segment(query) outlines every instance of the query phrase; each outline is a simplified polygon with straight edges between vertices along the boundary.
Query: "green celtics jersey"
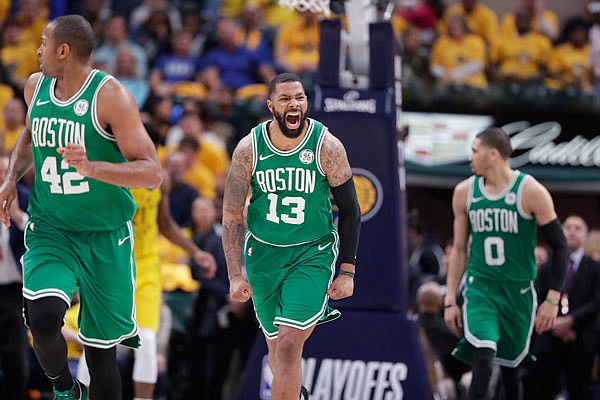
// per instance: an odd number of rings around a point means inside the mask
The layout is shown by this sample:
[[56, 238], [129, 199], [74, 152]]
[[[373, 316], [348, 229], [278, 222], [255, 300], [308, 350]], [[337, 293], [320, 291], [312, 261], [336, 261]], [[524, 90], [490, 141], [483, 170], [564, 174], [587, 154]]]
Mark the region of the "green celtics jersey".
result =
[[56, 80], [42, 76], [37, 84], [30, 104], [29, 113], [33, 158], [36, 176], [30, 197], [29, 212], [33, 218], [39, 218], [56, 227], [67, 230], [80, 231], [112, 230], [122, 226], [133, 217], [136, 207], [129, 189], [109, 184], [80, 175], [73, 167], [69, 167], [57, 150], [69, 143], [81, 144], [86, 148], [87, 156], [90, 161], [105, 161], [113, 163], [121, 163], [127, 161], [119, 149], [114, 135], [101, 127], [97, 115], [97, 96], [100, 89], [112, 77], [98, 70], [92, 70], [78, 92], [68, 100], [62, 101], [55, 97]]
[[536, 269], [534, 251], [537, 241], [537, 222], [532, 215], [526, 214], [523, 209], [521, 197], [525, 181], [528, 179], [528, 175], [515, 170], [512, 180], [501, 193], [494, 195], [487, 193], [484, 186], [484, 181], [482, 177], [474, 176], [470, 178], [467, 205], [467, 213], [470, 224], [472, 239], [469, 258], [468, 269], [470, 275], [496, 281], [522, 282], [534, 280], [536, 276]]
[[251, 131], [253, 156], [253, 162], [250, 203], [248, 207], [247, 222], [250, 233], [259, 241], [278, 246], [292, 246], [310, 242], [330, 233], [334, 229], [330, 196], [330, 187], [320, 163], [319, 155], [324, 136], [327, 128], [317, 121], [308, 118], [309, 127], [303, 140], [296, 148], [286, 151], [278, 150], [270, 141], [268, 131], [269, 122], [262, 122]]

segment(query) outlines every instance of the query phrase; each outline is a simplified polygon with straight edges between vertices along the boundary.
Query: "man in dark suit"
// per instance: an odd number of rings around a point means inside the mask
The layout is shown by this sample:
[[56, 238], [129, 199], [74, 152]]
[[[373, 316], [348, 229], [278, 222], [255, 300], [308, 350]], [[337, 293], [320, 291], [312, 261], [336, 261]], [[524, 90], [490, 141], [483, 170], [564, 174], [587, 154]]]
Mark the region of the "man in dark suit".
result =
[[[600, 264], [583, 254], [588, 234], [588, 226], [580, 216], [570, 215], [563, 223], [563, 228], [568, 244], [570, 256], [569, 265], [565, 275], [559, 308], [559, 314], [552, 330], [535, 337], [533, 344], [533, 352], [537, 358], [532, 371], [532, 380], [535, 386], [535, 400], [554, 399], [559, 392], [563, 376], [570, 399], [591, 399], [590, 388], [593, 359], [598, 344], [595, 322], [600, 312]], [[540, 270], [536, 284], [538, 293], [546, 293], [549, 272], [547, 263]]]

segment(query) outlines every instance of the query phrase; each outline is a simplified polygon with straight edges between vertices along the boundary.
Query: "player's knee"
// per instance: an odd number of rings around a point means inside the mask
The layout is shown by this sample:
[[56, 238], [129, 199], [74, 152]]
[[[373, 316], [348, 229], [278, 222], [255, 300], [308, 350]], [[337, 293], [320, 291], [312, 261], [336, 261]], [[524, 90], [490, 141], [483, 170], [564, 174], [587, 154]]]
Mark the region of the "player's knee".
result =
[[36, 340], [43, 340], [43, 338], [53, 336], [60, 334], [64, 316], [67, 309], [67, 305], [63, 300], [56, 297], [46, 297], [35, 300], [26, 300], [27, 307], [28, 323], [32, 334]]
[[296, 335], [290, 334], [282, 334], [280, 330], [277, 341], [277, 359], [278, 365], [283, 365], [295, 361], [302, 356], [303, 339]]
[[132, 378], [134, 382], [149, 383], [156, 383], [158, 370], [157, 361], [157, 334], [150, 329], [144, 328], [140, 328], [139, 335], [141, 341], [141, 345], [135, 352], [135, 358]]

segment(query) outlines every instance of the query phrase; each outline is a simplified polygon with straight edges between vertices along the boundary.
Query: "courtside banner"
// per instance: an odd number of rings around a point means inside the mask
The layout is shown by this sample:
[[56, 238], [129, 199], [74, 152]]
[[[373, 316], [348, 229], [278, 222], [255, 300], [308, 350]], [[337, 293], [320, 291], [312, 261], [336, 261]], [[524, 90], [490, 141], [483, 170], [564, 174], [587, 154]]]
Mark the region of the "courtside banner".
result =
[[331, 304], [335, 307], [351, 309], [385, 310], [404, 311], [406, 302], [405, 265], [404, 197], [404, 189], [401, 184], [399, 165], [403, 160], [399, 156], [396, 129], [396, 106], [393, 88], [375, 91], [351, 89], [327, 88], [316, 86], [315, 91], [315, 102], [310, 114], [327, 126], [333, 135], [339, 138], [345, 146], [354, 176], [354, 180], [361, 209], [362, 222], [356, 269], [354, 296]]
[[[340, 319], [318, 326], [305, 344], [302, 363], [303, 375], [303, 384], [311, 393], [310, 400], [396, 400], [409, 399], [428, 400], [433, 398], [427, 378], [427, 374], [419, 341], [416, 321], [408, 320], [403, 313], [368, 312], [362, 311], [343, 311]], [[266, 344], [263, 336], [259, 334], [246, 368], [244, 383], [238, 398], [242, 400], [254, 399], [271, 400], [272, 374], [268, 365]]]

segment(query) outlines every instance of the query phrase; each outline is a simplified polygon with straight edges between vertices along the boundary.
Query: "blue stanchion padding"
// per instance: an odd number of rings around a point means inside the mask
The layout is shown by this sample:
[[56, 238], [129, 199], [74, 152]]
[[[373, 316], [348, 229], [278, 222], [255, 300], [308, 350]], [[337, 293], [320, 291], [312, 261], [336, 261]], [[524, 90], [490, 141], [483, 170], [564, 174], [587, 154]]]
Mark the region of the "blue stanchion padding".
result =
[[395, 122], [394, 88], [381, 91], [350, 90], [317, 87], [315, 93], [315, 103], [312, 115], [326, 125], [344, 144], [353, 170], [355, 183], [361, 208], [362, 222], [355, 281], [355, 294], [350, 298], [332, 303], [336, 308], [391, 311], [402, 311], [406, 309], [406, 280], [403, 260], [406, 254], [403, 224], [404, 205], [404, 194], [400, 189], [399, 162]]

